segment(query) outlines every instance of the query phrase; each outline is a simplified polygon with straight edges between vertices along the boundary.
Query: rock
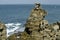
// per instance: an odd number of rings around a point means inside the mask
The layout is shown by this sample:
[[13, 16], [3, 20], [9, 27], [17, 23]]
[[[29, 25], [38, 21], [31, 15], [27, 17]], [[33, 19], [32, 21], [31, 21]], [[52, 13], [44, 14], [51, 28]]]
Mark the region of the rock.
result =
[[[36, 40], [43, 40], [44, 32], [42, 31], [40, 31], [43, 27], [44, 26], [48, 24], [48, 23], [45, 19], [44, 21], [44, 17], [47, 13], [46, 14], [45, 10], [41, 9], [39, 5], [41, 4], [36, 4], [37, 8], [36, 6], [35, 9], [33, 9], [30, 16], [27, 21], [25, 25], [26, 29], [25, 28], [26, 33], [30, 35], [31, 36], [30, 39], [31, 37], [34, 38]], [[27, 36], [26, 40], [28, 38]], [[38, 6], [39, 6], [39, 7], [38, 8]], [[40, 30], [40, 28], [41, 28], [41, 29]], [[31, 38], [31, 40], [32, 40], [32, 39]]]
[[17, 33], [18, 34], [20, 35], [13, 34], [15, 35], [11, 35], [8, 39], [13, 40], [17, 40], [15, 39], [22, 40], [60, 40], [60, 29], [59, 31], [60, 27], [60, 23], [59, 22], [51, 24], [48, 24], [48, 21], [44, 19], [47, 14], [47, 12], [40, 7], [40, 3], [36, 3], [36, 5], [34, 9], [32, 9], [31, 13], [27, 21], [26, 21], [24, 33], [23, 31], [21, 34]]
[[57, 31], [59, 29], [59, 25], [54, 25], [53, 29]]
[[7, 34], [6, 30], [6, 26], [2, 23], [0, 23], [0, 40], [6, 40], [7, 39], [7, 35], [5, 34]]

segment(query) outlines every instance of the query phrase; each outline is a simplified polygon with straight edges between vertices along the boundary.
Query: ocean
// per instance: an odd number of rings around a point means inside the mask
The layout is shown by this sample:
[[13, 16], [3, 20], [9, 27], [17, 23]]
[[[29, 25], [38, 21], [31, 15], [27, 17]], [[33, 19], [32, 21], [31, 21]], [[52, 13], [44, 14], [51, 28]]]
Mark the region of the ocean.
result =
[[[23, 30], [20, 28], [24, 28], [23, 27], [26, 22], [26, 21], [28, 18], [30, 14], [32, 9], [33, 9], [35, 5], [29, 4], [22, 4], [20, 5], [0, 5], [0, 20], [1, 22], [2, 20], [3, 24], [4, 22], [7, 27], [7, 34], [9, 35], [11, 32], [13, 35], [13, 32], [18, 29], [19, 29]], [[48, 15], [45, 17], [45, 21], [46, 19], [49, 23], [53, 23], [59, 21], [60, 21], [60, 5], [41, 5], [43, 9], [47, 11]], [[9, 31], [10, 29], [11, 31]], [[13, 31], [12, 31], [12, 30], [13, 30]]]

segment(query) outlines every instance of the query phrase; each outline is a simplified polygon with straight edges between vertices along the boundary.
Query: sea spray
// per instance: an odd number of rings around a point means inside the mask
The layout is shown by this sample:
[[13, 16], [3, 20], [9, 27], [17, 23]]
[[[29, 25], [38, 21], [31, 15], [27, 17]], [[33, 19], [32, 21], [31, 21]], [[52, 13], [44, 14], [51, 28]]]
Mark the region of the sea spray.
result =
[[24, 28], [23, 28], [21, 23], [7, 23], [6, 25], [5, 23], [7, 30], [7, 37], [13, 34], [18, 31], [22, 31], [20, 32], [24, 31]]

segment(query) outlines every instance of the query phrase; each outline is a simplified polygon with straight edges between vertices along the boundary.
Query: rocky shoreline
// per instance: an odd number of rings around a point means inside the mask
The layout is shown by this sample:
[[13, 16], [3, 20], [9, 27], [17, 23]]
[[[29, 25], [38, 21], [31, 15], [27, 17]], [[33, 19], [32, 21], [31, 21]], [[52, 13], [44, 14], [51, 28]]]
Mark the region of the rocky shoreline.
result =
[[[7, 38], [7, 40], [60, 40], [60, 22], [56, 22], [56, 23], [49, 24], [47, 20], [44, 19], [47, 14], [47, 12], [43, 9], [41, 7], [40, 3], [36, 3], [35, 6], [34, 10], [33, 8], [30, 15], [26, 22], [25, 26], [24, 24], [25, 28], [24, 32], [19, 32], [12, 35]], [[1, 25], [0, 24], [0, 26], [1, 26]]]

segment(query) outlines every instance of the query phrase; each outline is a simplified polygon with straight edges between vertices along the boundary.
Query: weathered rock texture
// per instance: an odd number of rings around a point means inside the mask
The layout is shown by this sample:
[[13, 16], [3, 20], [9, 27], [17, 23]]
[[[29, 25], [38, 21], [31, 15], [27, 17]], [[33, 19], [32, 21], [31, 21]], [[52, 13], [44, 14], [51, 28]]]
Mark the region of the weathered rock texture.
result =
[[[47, 12], [46, 11], [40, 8], [40, 4], [39, 3], [36, 3], [36, 5], [35, 8], [32, 10], [30, 17], [28, 19], [25, 25], [26, 28], [25, 28], [25, 33], [21, 34], [22, 37], [20, 38], [24, 40], [43, 40], [44, 39], [44, 28], [45, 26], [48, 26], [48, 21], [44, 20], [45, 16], [47, 15]], [[27, 36], [25, 37], [24, 34]], [[26, 33], [26, 34], [25, 33]]]
[[[47, 14], [47, 12], [41, 8], [39, 3], [36, 3], [36, 5], [35, 8], [32, 10], [30, 17], [28, 19], [26, 22], [25, 26], [26, 28], [25, 28], [25, 31], [23, 33], [19, 34], [17, 33], [18, 35], [15, 34], [16, 36], [13, 37], [13, 36], [8, 37], [10, 38], [10, 40], [13, 40], [14, 39], [14, 40], [17, 40], [18, 39], [18, 40], [60, 40], [60, 23], [59, 22], [51, 24], [49, 26], [48, 21], [44, 19]], [[14, 38], [12, 39], [12, 38]]]
[[2, 23], [0, 23], [0, 40], [6, 40], [7, 38], [6, 34], [7, 34], [6, 30], [6, 26]]

